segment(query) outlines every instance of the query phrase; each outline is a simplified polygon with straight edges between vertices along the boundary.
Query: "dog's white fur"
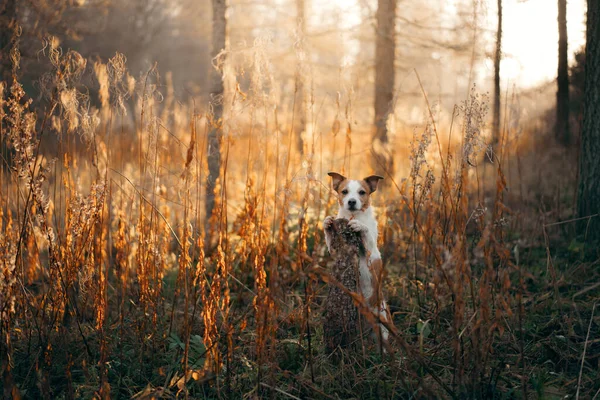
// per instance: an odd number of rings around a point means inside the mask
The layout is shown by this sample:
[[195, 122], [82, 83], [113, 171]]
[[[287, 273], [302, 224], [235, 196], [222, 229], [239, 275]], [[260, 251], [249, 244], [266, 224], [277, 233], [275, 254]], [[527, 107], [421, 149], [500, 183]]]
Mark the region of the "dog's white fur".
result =
[[[370, 305], [372, 311], [378, 313], [381, 318], [389, 321], [389, 310], [381, 292], [382, 268], [381, 255], [377, 246], [378, 228], [373, 208], [370, 204], [370, 195], [376, 190], [378, 181], [383, 178], [376, 176], [371, 176], [361, 180], [349, 180], [339, 174], [330, 172], [334, 189], [338, 194], [339, 208], [337, 218], [343, 218], [349, 220], [348, 224], [353, 231], [360, 232], [367, 253], [359, 259], [359, 288], [360, 292]], [[328, 215], [323, 222], [326, 242], [329, 250], [331, 241], [331, 235], [329, 228], [333, 222], [334, 218]], [[378, 324], [384, 346], [388, 348], [388, 331], [383, 325]]]

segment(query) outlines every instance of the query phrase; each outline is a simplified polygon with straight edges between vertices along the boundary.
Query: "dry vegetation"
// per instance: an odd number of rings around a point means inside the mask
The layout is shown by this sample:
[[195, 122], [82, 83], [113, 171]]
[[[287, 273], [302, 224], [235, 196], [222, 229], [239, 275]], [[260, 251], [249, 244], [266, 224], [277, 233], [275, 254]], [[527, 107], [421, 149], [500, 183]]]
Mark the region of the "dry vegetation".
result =
[[[487, 154], [484, 133], [489, 101], [474, 88], [447, 123], [440, 124], [423, 91], [425, 123], [408, 134], [414, 138], [409, 146], [395, 146], [397, 173], [386, 172], [387, 187], [375, 195], [381, 233], [380, 243], [387, 273], [386, 291], [393, 317], [393, 354], [382, 354], [368, 336], [338, 359], [329, 358], [323, 342], [323, 304], [327, 291], [329, 257], [325, 248], [321, 220], [337, 211], [325, 172], [331, 169], [354, 175], [369, 173], [364, 166], [370, 149], [365, 132], [354, 131], [352, 97], [346, 93], [335, 99], [309, 99], [309, 115], [316, 133], [305, 141], [304, 155], [295, 148], [293, 113], [282, 114], [266, 89], [271, 78], [257, 49], [250, 88], [225, 99], [228, 111], [223, 120], [214, 121], [205, 106], [177, 102], [167, 79], [161, 79], [154, 68], [139, 80], [128, 75], [123, 55], [91, 65], [76, 52], [63, 53], [51, 39], [43, 51], [53, 67], [41, 78], [44, 98], [33, 108], [16, 78], [0, 89], [0, 123], [2, 139], [0, 262], [1, 359], [3, 396], [30, 398], [458, 398], [524, 398], [593, 397], [600, 388], [597, 376], [600, 352], [593, 305], [598, 294], [596, 265], [583, 238], [576, 238], [572, 222], [554, 224], [572, 216], [574, 172], [570, 176], [562, 165], [573, 165], [570, 155], [545, 144], [536, 127], [522, 126], [514, 100], [507, 100], [502, 142], [497, 154]], [[222, 164], [213, 215], [203, 215], [206, 169], [206, 135], [211, 124], [223, 125]], [[98, 89], [99, 99], [89, 99], [84, 81]], [[366, 322], [373, 320], [356, 296], [356, 302]], [[316, 128], [331, 114], [330, 131]], [[11, 55], [17, 69], [20, 51], [15, 46]]]

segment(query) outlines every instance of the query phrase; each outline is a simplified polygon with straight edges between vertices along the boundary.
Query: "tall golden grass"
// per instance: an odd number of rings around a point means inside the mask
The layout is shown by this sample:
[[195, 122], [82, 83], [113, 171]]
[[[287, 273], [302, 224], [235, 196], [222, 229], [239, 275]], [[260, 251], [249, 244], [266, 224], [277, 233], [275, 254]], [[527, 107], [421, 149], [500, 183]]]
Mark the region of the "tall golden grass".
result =
[[[42, 79], [44, 97], [34, 108], [16, 78], [0, 87], [0, 121], [2, 141], [0, 265], [1, 361], [5, 397], [49, 398], [260, 398], [297, 398], [526, 397], [537, 388], [531, 378], [536, 356], [528, 349], [526, 304], [532, 273], [522, 270], [519, 261], [519, 241], [508, 237], [521, 228], [507, 202], [507, 178], [524, 198], [517, 124], [506, 123], [498, 154], [486, 154], [485, 129], [489, 101], [473, 89], [466, 100], [454, 109], [450, 125], [438, 126], [436, 113], [426, 101], [424, 125], [407, 134], [413, 137], [409, 147], [399, 141], [394, 150], [403, 171], [376, 171], [384, 175], [389, 185], [375, 195], [381, 232], [380, 243], [387, 273], [386, 288], [394, 321], [389, 326], [396, 355], [383, 355], [368, 337], [362, 338], [359, 352], [348, 351], [336, 363], [323, 352], [321, 306], [329, 277], [321, 221], [326, 215], [335, 215], [335, 201], [325, 177], [330, 168], [354, 176], [365, 175], [370, 146], [367, 132], [354, 131], [351, 100], [339, 98], [330, 107], [331, 129], [322, 131], [315, 99], [308, 100], [312, 135], [307, 136], [303, 155], [295, 151], [294, 115], [283, 115], [265, 88], [270, 79], [264, 56], [258, 48], [248, 92], [235, 85], [223, 120], [213, 121], [209, 108], [177, 102], [167, 75], [164, 84], [155, 67], [138, 80], [127, 74], [124, 55], [89, 66], [77, 52], [63, 53], [51, 39], [45, 49], [53, 67]], [[224, 128], [221, 171], [215, 191], [216, 205], [212, 215], [203, 215], [207, 165], [206, 134], [211, 123]], [[91, 72], [99, 99], [90, 99], [82, 82]], [[365, 321], [374, 321], [357, 294], [353, 295]], [[18, 47], [13, 48], [13, 60], [18, 67]]]

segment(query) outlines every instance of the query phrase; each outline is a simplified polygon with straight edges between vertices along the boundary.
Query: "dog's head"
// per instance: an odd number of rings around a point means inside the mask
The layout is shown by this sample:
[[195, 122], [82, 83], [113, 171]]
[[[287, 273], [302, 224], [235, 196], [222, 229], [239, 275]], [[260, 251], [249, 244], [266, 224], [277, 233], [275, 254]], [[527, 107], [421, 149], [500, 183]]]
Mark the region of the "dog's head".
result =
[[352, 213], [360, 211], [365, 211], [370, 205], [370, 196], [377, 188], [379, 180], [384, 178], [376, 175], [372, 175], [361, 180], [350, 180], [340, 174], [333, 172], [329, 172], [328, 175], [332, 177], [332, 185], [338, 196], [338, 200], [340, 207]]

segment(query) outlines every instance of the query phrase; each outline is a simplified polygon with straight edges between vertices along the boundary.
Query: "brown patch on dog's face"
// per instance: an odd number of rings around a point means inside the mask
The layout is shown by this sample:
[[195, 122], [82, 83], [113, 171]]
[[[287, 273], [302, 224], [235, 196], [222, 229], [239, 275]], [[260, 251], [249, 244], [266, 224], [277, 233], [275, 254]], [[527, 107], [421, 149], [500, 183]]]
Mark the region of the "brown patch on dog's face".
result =
[[345, 179], [339, 184], [337, 192], [338, 198], [338, 203], [342, 208], [344, 205], [344, 198], [348, 195], [349, 191], [349, 184], [351, 181], [347, 179]]
[[366, 181], [362, 180], [363, 181], [358, 181], [361, 187], [358, 192], [359, 195], [361, 200], [362, 204], [361, 210], [366, 210], [370, 205], [370, 193], [372, 193], [372, 191]]

